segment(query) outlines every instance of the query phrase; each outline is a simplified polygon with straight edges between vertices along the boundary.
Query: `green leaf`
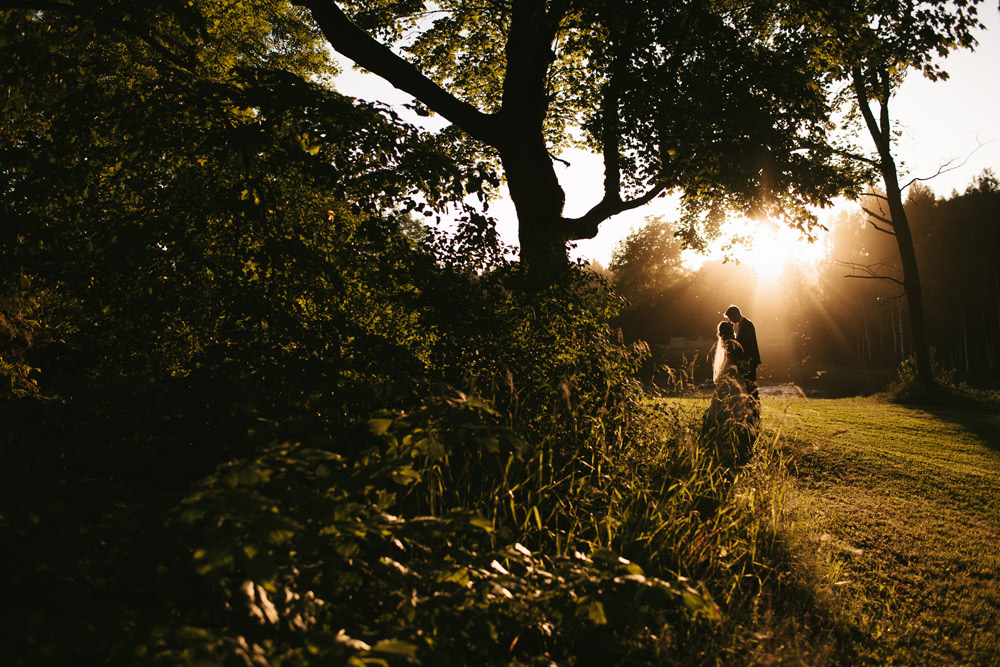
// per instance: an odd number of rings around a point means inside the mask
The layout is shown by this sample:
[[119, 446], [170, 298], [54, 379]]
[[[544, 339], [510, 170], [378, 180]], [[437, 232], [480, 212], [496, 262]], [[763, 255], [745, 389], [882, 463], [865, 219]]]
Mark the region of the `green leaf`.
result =
[[479, 398], [474, 396], [470, 396], [465, 400], [468, 406], [481, 410], [491, 415], [495, 415], [497, 414], [490, 404]]
[[457, 584], [462, 587], [465, 587], [470, 580], [469, 572], [467, 568], [460, 568], [450, 572], [443, 572], [437, 576], [437, 581], [440, 583], [452, 582]]
[[682, 598], [685, 604], [692, 613], [696, 616], [702, 616], [715, 621], [721, 620], [721, 612], [718, 607], [710, 597], [705, 593], [700, 593], [693, 589], [689, 588], [683, 593]]
[[587, 618], [596, 625], [606, 625], [608, 621], [604, 611], [603, 604], [599, 601], [594, 600], [589, 602], [586, 607]]
[[392, 480], [398, 484], [407, 485], [420, 481], [421, 477], [420, 473], [414, 470], [408, 465], [397, 469], [392, 472], [391, 475]]
[[440, 460], [446, 455], [446, 451], [444, 445], [432, 436], [427, 436], [419, 441], [416, 445], [417, 449], [423, 453], [432, 460]]
[[615, 553], [606, 549], [597, 549], [590, 554], [593, 559], [597, 561], [600, 561], [611, 564], [618, 564], [620, 560], [619, 556]]
[[391, 418], [374, 418], [369, 420], [368, 424], [369, 430], [371, 433], [377, 436], [381, 436], [387, 433], [391, 426], [394, 420]]
[[487, 532], [493, 532], [494, 529], [493, 524], [491, 521], [479, 516], [474, 516], [469, 519], [469, 524], [473, 526], [481, 529]]
[[230, 469], [222, 476], [221, 480], [224, 484], [230, 488], [235, 488], [239, 483], [239, 474], [237, 470]]
[[417, 653], [418, 647], [411, 643], [395, 639], [387, 639], [379, 642], [372, 648], [372, 652], [408, 658], [415, 658]]
[[489, 437], [480, 438], [480, 441], [484, 446], [487, 452], [492, 453], [498, 453], [500, 450], [500, 443], [498, 439], [492, 436], [487, 436]]

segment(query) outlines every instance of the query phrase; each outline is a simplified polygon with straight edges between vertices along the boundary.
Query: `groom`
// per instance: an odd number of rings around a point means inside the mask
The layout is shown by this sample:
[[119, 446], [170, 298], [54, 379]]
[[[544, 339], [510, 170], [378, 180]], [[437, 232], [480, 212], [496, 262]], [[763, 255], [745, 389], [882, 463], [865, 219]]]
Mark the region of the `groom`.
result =
[[750, 320], [743, 316], [739, 308], [732, 304], [725, 312], [726, 318], [733, 323], [737, 342], [741, 345], [746, 356], [746, 366], [742, 369], [748, 392], [755, 399], [759, 401], [759, 395], [756, 374], [757, 367], [761, 362], [759, 349], [754, 325]]

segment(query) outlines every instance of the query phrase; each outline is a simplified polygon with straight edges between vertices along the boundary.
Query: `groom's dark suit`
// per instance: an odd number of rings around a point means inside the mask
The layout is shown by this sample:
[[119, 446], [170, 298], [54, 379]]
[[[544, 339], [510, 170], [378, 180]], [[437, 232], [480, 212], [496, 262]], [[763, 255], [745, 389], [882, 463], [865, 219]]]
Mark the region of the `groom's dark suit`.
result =
[[753, 397], [759, 399], [759, 394], [756, 379], [756, 373], [757, 367], [761, 362], [759, 348], [754, 323], [743, 316], [734, 326], [737, 342], [742, 346], [746, 365], [743, 369], [743, 376], [747, 383], [747, 390]]

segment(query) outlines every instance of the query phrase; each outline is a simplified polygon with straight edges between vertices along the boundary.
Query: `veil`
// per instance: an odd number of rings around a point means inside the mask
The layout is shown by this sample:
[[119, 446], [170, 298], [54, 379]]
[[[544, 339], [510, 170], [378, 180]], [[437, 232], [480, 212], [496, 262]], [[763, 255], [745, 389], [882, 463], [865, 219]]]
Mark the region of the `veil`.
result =
[[717, 452], [726, 466], [741, 465], [748, 460], [757, 437], [760, 417], [759, 401], [748, 394], [746, 382], [737, 364], [741, 361], [742, 348], [734, 336], [732, 324], [720, 321], [715, 348], [710, 352], [714, 386], [713, 395], [703, 418], [702, 431], [714, 439]]
[[718, 382], [724, 371], [726, 366], [727, 356], [727, 347], [724, 340], [719, 338], [716, 343], [714, 351], [714, 355], [712, 363], [713, 373], [713, 382]]

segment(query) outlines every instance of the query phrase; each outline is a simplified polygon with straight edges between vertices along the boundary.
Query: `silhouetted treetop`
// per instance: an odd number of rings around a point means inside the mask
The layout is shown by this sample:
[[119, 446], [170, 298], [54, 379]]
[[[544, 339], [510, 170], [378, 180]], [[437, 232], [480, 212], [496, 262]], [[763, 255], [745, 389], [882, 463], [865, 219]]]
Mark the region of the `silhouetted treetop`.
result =
[[[565, 260], [565, 241], [595, 236], [599, 223], [672, 189], [683, 188], [689, 212], [688, 239], [696, 238], [699, 224], [728, 210], [783, 215], [803, 227], [813, 220], [803, 206], [810, 203], [826, 203], [850, 184], [827, 145], [829, 108], [823, 71], [800, 39], [801, 27], [783, 3], [550, 1], [468, 2], [334, 2], [330, 0], [302, 0], [334, 49], [408, 93], [459, 128], [502, 164], [518, 216], [522, 260], [539, 265]], [[573, 218], [563, 215], [565, 196], [553, 165], [552, 153], [576, 143], [602, 154], [605, 171], [601, 200], [583, 215]]]

